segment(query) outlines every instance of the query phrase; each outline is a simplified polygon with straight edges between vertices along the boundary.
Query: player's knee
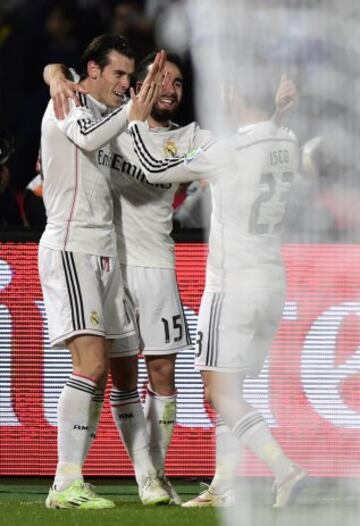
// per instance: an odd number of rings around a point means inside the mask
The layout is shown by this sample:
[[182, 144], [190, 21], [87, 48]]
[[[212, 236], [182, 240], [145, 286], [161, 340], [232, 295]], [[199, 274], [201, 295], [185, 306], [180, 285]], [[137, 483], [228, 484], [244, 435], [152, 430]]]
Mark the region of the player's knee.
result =
[[138, 359], [136, 355], [135, 357], [119, 358], [110, 358], [110, 366], [112, 381], [113, 385], [118, 389], [124, 391], [128, 391], [137, 388], [138, 364]]
[[175, 356], [171, 356], [159, 358], [155, 357], [151, 358], [152, 359], [147, 358], [147, 367], [151, 386], [154, 391], [165, 396], [173, 394], [175, 387]]
[[174, 372], [176, 355], [170, 355], [161, 357], [156, 356], [150, 357], [146, 356], [146, 363], [148, 370], [159, 375], [166, 376], [172, 375]]
[[108, 365], [107, 360], [103, 357], [97, 356], [99, 357], [95, 357], [91, 360], [82, 361], [82, 362], [78, 369], [79, 374], [92, 379], [95, 383], [101, 383], [108, 373]]
[[174, 376], [174, 372], [175, 374], [173, 363], [169, 361], [163, 363], [158, 367], [153, 372], [158, 378], [164, 382], [173, 382]]
[[101, 382], [103, 378], [107, 375], [108, 371], [108, 367], [106, 363], [107, 362], [99, 362], [93, 365], [93, 372], [92, 374], [94, 378], [95, 378], [97, 382]]

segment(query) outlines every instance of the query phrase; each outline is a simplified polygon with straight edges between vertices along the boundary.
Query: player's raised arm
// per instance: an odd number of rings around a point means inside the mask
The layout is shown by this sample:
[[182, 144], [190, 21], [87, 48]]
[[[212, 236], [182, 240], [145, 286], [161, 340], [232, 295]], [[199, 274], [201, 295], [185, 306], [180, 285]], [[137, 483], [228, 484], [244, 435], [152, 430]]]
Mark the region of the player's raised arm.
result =
[[276, 109], [272, 119], [276, 124], [279, 124], [285, 114], [289, 112], [296, 104], [298, 100], [298, 93], [294, 82], [284, 73], [281, 77], [278, 88], [276, 93], [275, 98]]

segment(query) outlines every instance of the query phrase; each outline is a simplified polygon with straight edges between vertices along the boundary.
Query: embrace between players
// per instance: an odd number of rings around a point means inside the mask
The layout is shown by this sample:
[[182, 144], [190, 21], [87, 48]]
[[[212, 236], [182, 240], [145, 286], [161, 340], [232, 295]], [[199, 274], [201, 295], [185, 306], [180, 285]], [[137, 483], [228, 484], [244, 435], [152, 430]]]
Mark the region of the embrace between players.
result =
[[[216, 472], [208, 490], [182, 506], [223, 506], [233, 503], [232, 487], [241, 447], [250, 448], [274, 473], [277, 492], [274, 507], [285, 507], [292, 499], [306, 473], [288, 458], [270, 432], [262, 416], [243, 398], [242, 387], [245, 376], [259, 374], [281, 316], [284, 301], [285, 281], [280, 252], [280, 234], [288, 196], [298, 163], [298, 144], [292, 132], [278, 126], [275, 120], [295, 102], [296, 89], [284, 75], [276, 95], [276, 115], [271, 121], [266, 98], [254, 101], [232, 88], [224, 91], [224, 112], [227, 105], [238, 110], [236, 134], [218, 141], [195, 123], [180, 128], [172, 121], [183, 95], [182, 65], [177, 56], [160, 52], [146, 57], [138, 67], [129, 101], [125, 98], [134, 69], [134, 54], [121, 36], [102, 35], [91, 42], [83, 54], [79, 76], [62, 65], [49, 65], [43, 74], [52, 96], [42, 122], [41, 154], [44, 178], [44, 199], [48, 221], [39, 246], [39, 267], [52, 347], [66, 346], [70, 351], [74, 368], [61, 394], [58, 409], [58, 462], [54, 483], [45, 502], [49, 508], [101, 509], [115, 506], [113, 502], [96, 494], [83, 480], [82, 467], [96, 433], [109, 370], [112, 382], [110, 401], [113, 418], [133, 465], [140, 498], [144, 505], [181, 504], [181, 500], [165, 474], [165, 459], [176, 417], [175, 353], [191, 346], [176, 280], [172, 228], [172, 200], [180, 183], [206, 178], [211, 188], [212, 210], [205, 290], [200, 307], [196, 347], [196, 367], [201, 370], [206, 398], [219, 415], [216, 428]], [[149, 380], [144, 410], [137, 391], [137, 353], [144, 354]]]

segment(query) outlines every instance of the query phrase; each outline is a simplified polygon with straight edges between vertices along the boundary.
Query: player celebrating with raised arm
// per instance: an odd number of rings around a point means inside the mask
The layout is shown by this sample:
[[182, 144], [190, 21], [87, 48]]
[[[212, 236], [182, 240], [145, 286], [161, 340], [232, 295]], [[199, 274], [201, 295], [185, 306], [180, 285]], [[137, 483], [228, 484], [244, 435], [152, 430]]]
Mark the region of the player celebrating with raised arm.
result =
[[[246, 376], [259, 374], [282, 314], [285, 291], [285, 279], [280, 250], [281, 246], [280, 235], [289, 193], [298, 163], [298, 143], [293, 133], [269, 120], [267, 97], [263, 97], [259, 85], [256, 95], [252, 89], [252, 96], [239, 95], [233, 88], [230, 107], [232, 114], [238, 112], [237, 117], [242, 126], [232, 137], [192, 151], [186, 156], [161, 159], [147, 125], [140, 121], [146, 119], [146, 111], [132, 114], [140, 120], [129, 124], [135, 149], [147, 178], [152, 184], [178, 183], [204, 178], [209, 180], [212, 196], [212, 209], [206, 279], [206, 284], [199, 313], [196, 367], [201, 370], [205, 388], [206, 398], [219, 414], [242, 446], [250, 449], [269, 466], [275, 477], [276, 495], [274, 507], [285, 507], [292, 499], [306, 473], [288, 458], [269, 430], [264, 419], [243, 397], [243, 384]], [[231, 477], [220, 482], [215, 478], [208, 490], [185, 506], [213, 506], [226, 504], [225, 494], [231, 489]], [[280, 90], [284, 105], [291, 104]]]
[[43, 193], [47, 216], [47, 224], [39, 245], [39, 271], [49, 326], [51, 347], [66, 346], [71, 353], [73, 370], [60, 396], [58, 407], [58, 461], [54, 483], [46, 500], [46, 506], [52, 508], [100, 509], [114, 507], [113, 502], [95, 494], [83, 480], [82, 466], [96, 430], [99, 414], [99, 402], [105, 386], [108, 368], [108, 341], [131, 336], [135, 349], [138, 344], [134, 326], [125, 309], [123, 286], [117, 255], [110, 182], [110, 167], [101, 161], [109, 154], [109, 141], [114, 135], [123, 132], [127, 125], [129, 108], [142, 98], [151, 100], [155, 92], [157, 74], [162, 67], [163, 55], [159, 54], [139, 96], [123, 108], [118, 108], [129, 85], [134, 66], [133, 52], [121, 36], [101, 35], [92, 41], [84, 52], [81, 63], [81, 85], [88, 94], [81, 94], [79, 107], [72, 103], [69, 114], [61, 121], [56, 119], [51, 100], [43, 116], [41, 148], [44, 179]]
[[[165, 475], [165, 459], [176, 417], [175, 359], [176, 353], [191, 346], [189, 339], [175, 275], [174, 243], [170, 235], [172, 228], [173, 200], [178, 184], [149, 184], [141, 170], [141, 165], [134, 152], [130, 133], [123, 133], [111, 142], [112, 155], [111, 159], [116, 231], [119, 255], [125, 281], [126, 291], [136, 311], [137, 324], [140, 337], [140, 349], [145, 357], [149, 378], [149, 382], [144, 415], [137, 389], [137, 357], [133, 352], [131, 337], [113, 344], [111, 366], [113, 385], [111, 394], [112, 414], [133, 463], [141, 500], [145, 504], [155, 504], [161, 501], [162, 495], [158, 488], [146, 475], [149, 471], [149, 451], [158, 476], [170, 497], [170, 504], [180, 504], [181, 500]], [[209, 143], [210, 133], [200, 129], [195, 122], [181, 128], [172, 122], [183, 95], [183, 77], [181, 60], [175, 55], [169, 54], [164, 66], [165, 78], [148, 120], [148, 125], [161, 156], [180, 154]], [[73, 95], [74, 83], [65, 79], [63, 66], [47, 66], [45, 75], [59, 116], [67, 112], [67, 97]], [[136, 92], [140, 90], [156, 58], [156, 53], [152, 53], [141, 62], [135, 74]]]

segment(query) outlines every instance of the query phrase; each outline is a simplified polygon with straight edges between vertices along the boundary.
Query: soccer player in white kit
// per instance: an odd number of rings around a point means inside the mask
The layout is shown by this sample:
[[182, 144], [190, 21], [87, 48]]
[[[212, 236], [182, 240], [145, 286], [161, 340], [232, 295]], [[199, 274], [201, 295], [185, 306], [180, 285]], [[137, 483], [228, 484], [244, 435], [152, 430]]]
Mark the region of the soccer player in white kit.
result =
[[[144, 412], [141, 407], [137, 387], [137, 360], [121, 358], [123, 364], [115, 369], [121, 376], [115, 384], [123, 384], [123, 389], [112, 392], [112, 401], [128, 400], [133, 406], [122, 405], [121, 411], [127, 414], [132, 406], [133, 419], [122, 419], [122, 435], [133, 462], [136, 474], [143, 464], [144, 436], [141, 430], [146, 425], [149, 436], [151, 457], [159, 477], [171, 498], [171, 503], [180, 504], [181, 500], [165, 475], [164, 464], [176, 417], [175, 361], [177, 352], [191, 347], [176, 279], [175, 268], [174, 242], [171, 237], [173, 208], [172, 204], [178, 185], [171, 183], [153, 185], [146, 180], [134, 150], [130, 133], [123, 133], [112, 142], [112, 179], [114, 195], [115, 220], [120, 260], [124, 274], [125, 288], [136, 311], [140, 340], [140, 349], [145, 358], [149, 380]], [[176, 55], [168, 54], [164, 68], [165, 82], [149, 116], [148, 123], [157, 151], [164, 157], [181, 154], [207, 143], [209, 139], [209, 132], [200, 129], [195, 122], [181, 128], [173, 123], [172, 119], [182, 99], [183, 87], [182, 64]], [[141, 62], [135, 75], [136, 87], [138, 90], [156, 56], [154, 52]]]
[[[181, 500], [165, 475], [164, 464], [176, 417], [175, 359], [176, 353], [191, 346], [176, 279], [175, 269], [174, 243], [171, 237], [173, 208], [172, 204], [178, 185], [170, 183], [152, 185], [146, 180], [134, 150], [130, 133], [123, 133], [111, 142], [111, 157], [106, 160], [111, 165], [116, 229], [119, 258], [122, 267], [127, 295], [135, 310], [141, 350], [145, 357], [149, 379], [144, 415], [137, 389], [137, 357], [133, 350], [131, 337], [113, 344], [112, 357], [118, 352], [117, 365], [112, 367], [113, 385], [111, 396], [112, 413], [134, 467], [140, 497], [144, 504], [157, 504], [160, 492], [146, 475], [151, 469], [149, 462], [149, 451], [158, 476], [169, 495], [171, 504], [180, 504]], [[210, 132], [200, 129], [195, 122], [181, 128], [172, 121], [181, 101], [183, 90], [183, 78], [181, 62], [177, 56], [169, 54], [164, 67], [165, 82], [161, 87], [159, 96], [148, 119], [148, 123], [159, 153], [164, 157], [186, 153], [209, 142]], [[136, 73], [136, 89], [139, 90], [157, 54], [153, 52], [141, 62]], [[64, 98], [72, 94], [72, 84], [63, 80], [53, 91], [60, 115]], [[144, 484], [153, 486], [153, 499], [142, 497]], [[52, 80], [58, 82], [61, 78], [59, 70]]]
[[[39, 271], [49, 326], [50, 345], [54, 347], [66, 346], [70, 351], [74, 368], [61, 394], [58, 407], [58, 463], [54, 483], [46, 500], [46, 506], [50, 508], [100, 509], [113, 507], [114, 503], [95, 494], [83, 480], [82, 466], [95, 433], [99, 414], [99, 399], [106, 383], [108, 368], [108, 340], [131, 337], [135, 349], [138, 344], [134, 324], [127, 311], [117, 253], [110, 180], [110, 168], [101, 161], [110, 153], [109, 140], [126, 128], [132, 103], [122, 108], [118, 108], [129, 85], [134, 66], [133, 52], [121, 36], [101, 35], [92, 41], [83, 53], [81, 64], [81, 85], [89, 94], [80, 94], [80, 106], [74, 104], [64, 120], [56, 120], [51, 100], [43, 116], [41, 149], [44, 180], [43, 193], [47, 216], [47, 224], [40, 241], [39, 254]], [[151, 89], [145, 81], [142, 95], [146, 92], [151, 95]]]
[[[292, 499], [306, 473], [288, 458], [272, 435], [261, 415], [244, 398], [241, 392], [246, 375], [256, 375], [260, 372], [282, 314], [285, 292], [285, 278], [281, 255], [281, 231], [288, 197], [298, 163], [298, 143], [293, 133], [269, 120], [269, 115], [260, 98], [255, 103], [241, 96], [241, 103], [232, 105], [232, 111], [239, 110], [239, 120], [242, 124], [236, 134], [226, 139], [192, 151], [186, 156], [160, 159], [146, 123], [132, 121], [129, 126], [134, 142], [134, 147], [148, 180], [154, 184], [184, 182], [205, 178], [209, 180], [212, 196], [212, 208], [206, 278], [206, 284], [199, 313], [196, 367], [201, 370], [205, 388], [206, 398], [223, 419], [241, 445], [250, 449], [265, 462], [274, 474], [276, 491], [275, 507], [285, 507]], [[211, 485], [208, 490], [185, 505], [189, 507], [227, 505], [225, 495], [231, 490], [231, 478]]]

